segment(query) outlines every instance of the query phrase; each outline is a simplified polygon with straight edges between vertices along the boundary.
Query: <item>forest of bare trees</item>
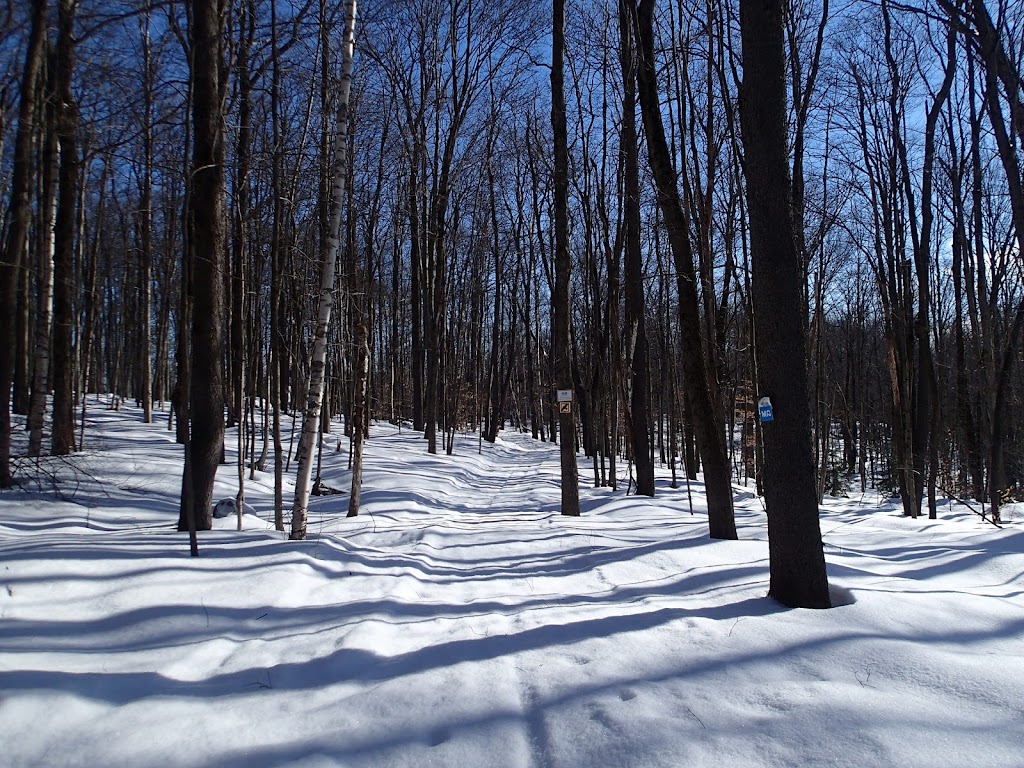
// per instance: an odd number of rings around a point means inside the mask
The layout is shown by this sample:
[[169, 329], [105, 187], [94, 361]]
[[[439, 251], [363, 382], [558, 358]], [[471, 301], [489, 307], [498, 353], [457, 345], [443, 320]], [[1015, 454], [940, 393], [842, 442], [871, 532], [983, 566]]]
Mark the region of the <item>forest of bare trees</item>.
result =
[[[162, 415], [185, 448], [181, 526], [208, 526], [210, 491], [225, 440], [239, 445], [239, 490], [256, 471], [277, 474], [276, 525], [286, 527], [281, 478], [306, 460], [313, 495], [321, 490], [314, 447], [301, 441], [303, 418], [327, 432], [339, 414], [357, 456], [371, 420], [388, 420], [423, 433], [425, 452], [471, 450], [511, 428], [588, 458], [582, 482], [654, 495], [654, 466], [670, 466], [674, 483], [705, 475], [712, 537], [733, 539], [732, 484], [773, 493], [764, 473], [803, 459], [777, 442], [806, 404], [807, 423], [795, 433], [810, 457], [809, 498], [876, 488], [899, 499], [907, 516], [936, 515], [938, 497], [963, 498], [998, 523], [1000, 504], [1024, 493], [1024, 260], [1024, 6], [1004, 1], [784, 0], [777, 8], [779, 57], [756, 46], [769, 33], [747, 0], [559, 0], [553, 5], [477, 0], [384, 0], [360, 6], [352, 59], [345, 54], [355, 5], [324, 0], [35, 0], [5, 4], [0, 21], [0, 200], [3, 204], [0, 308], [0, 487], [17, 483], [40, 454], [65, 455], [89, 446], [90, 392], [139, 403], [148, 421]], [[758, 237], [790, 242], [793, 267], [770, 267]], [[325, 253], [333, 237], [337, 268], [325, 286], [332, 322], [322, 324]], [[776, 421], [759, 422], [757, 401], [769, 393]], [[572, 413], [560, 412], [555, 390], [573, 389]], [[767, 134], [772, 103], [779, 118], [778, 142]], [[322, 325], [322, 357], [313, 350]]]

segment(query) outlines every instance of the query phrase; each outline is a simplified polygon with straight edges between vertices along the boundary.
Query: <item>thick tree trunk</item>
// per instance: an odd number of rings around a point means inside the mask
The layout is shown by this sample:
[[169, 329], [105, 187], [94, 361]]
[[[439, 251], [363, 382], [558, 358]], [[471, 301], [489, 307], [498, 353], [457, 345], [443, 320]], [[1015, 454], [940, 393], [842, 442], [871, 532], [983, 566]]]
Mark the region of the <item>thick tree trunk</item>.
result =
[[15, 142], [6, 240], [0, 262], [0, 488], [10, 487], [13, 482], [10, 464], [11, 426], [11, 385], [14, 378], [15, 353], [17, 345], [15, 335], [15, 316], [19, 279], [22, 273], [31, 211], [30, 194], [33, 184], [33, 138], [35, 133], [36, 103], [46, 39], [47, 0], [32, 0], [31, 25], [21, 86], [18, 125]]
[[[222, 453], [225, 426], [223, 356], [224, 352], [225, 192], [224, 145], [221, 91], [221, 57], [222, 9], [219, 0], [190, 0], [190, 40], [193, 98], [193, 147], [190, 197], [188, 207], [191, 266], [191, 342], [189, 391], [180, 395], [189, 398], [190, 427], [191, 431], [185, 472], [191, 475], [190, 503], [196, 527], [203, 531], [212, 527], [212, 496], [215, 477]], [[178, 530], [186, 530], [188, 511], [184, 502]]]
[[763, 429], [765, 462], [765, 495], [769, 526], [770, 596], [792, 607], [826, 608], [831, 606], [819, 525], [812, 453], [805, 359], [805, 334], [801, 318], [800, 265], [789, 207], [790, 195], [787, 163], [785, 62], [783, 48], [783, 3], [779, 0], [741, 0], [740, 11], [744, 68], [740, 104], [750, 226], [753, 301], [757, 335], [758, 395], [771, 397], [775, 418]]

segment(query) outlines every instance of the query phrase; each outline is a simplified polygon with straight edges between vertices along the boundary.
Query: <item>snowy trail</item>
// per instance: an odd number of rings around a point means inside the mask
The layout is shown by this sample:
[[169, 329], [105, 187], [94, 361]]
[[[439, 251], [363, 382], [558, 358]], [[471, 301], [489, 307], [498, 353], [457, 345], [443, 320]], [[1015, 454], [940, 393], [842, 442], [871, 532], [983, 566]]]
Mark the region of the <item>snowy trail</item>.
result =
[[[309, 541], [292, 543], [270, 529], [273, 476], [246, 484], [257, 513], [236, 533], [233, 518], [201, 536], [202, 557], [188, 559], [185, 537], [169, 530], [176, 517], [180, 464], [172, 436], [128, 411], [92, 413], [105, 453], [80, 456], [73, 495], [60, 502], [36, 493], [0, 494], [0, 764], [7, 766], [228, 766], [494, 766], [516, 768], [835, 765], [948, 768], [991, 763], [1024, 767], [1024, 530], [1013, 520], [1001, 532], [952, 507], [936, 522], [905, 520], [879, 499], [827, 500], [821, 520], [831, 579], [852, 601], [828, 612], [785, 610], [767, 598], [767, 549], [763, 509], [748, 493], [738, 493], [739, 542], [709, 542], [700, 483], [693, 484], [695, 515], [689, 515], [685, 486], [672, 490], [662, 475], [653, 501], [581, 486], [582, 518], [558, 516], [558, 447], [508, 433], [478, 454], [476, 438], [457, 440], [455, 456], [428, 456], [418, 435], [378, 424], [367, 447], [362, 514], [346, 520], [344, 494], [313, 499]], [[326, 484], [347, 488], [346, 454], [324, 450]], [[234, 466], [226, 465], [217, 483], [217, 498], [234, 495]]]

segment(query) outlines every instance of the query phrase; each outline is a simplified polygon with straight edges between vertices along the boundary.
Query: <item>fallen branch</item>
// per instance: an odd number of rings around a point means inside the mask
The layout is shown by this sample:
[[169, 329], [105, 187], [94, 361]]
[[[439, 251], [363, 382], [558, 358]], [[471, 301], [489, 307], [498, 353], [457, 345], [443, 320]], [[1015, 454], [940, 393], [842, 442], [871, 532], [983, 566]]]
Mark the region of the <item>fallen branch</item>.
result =
[[1000, 523], [986, 515], [983, 503], [980, 512], [976, 509], [968, 502], [959, 498], [945, 489], [940, 487], [940, 489], [946, 496], [948, 498], [964, 506], [987, 522], [998, 528], [1002, 529], [1003, 526]]

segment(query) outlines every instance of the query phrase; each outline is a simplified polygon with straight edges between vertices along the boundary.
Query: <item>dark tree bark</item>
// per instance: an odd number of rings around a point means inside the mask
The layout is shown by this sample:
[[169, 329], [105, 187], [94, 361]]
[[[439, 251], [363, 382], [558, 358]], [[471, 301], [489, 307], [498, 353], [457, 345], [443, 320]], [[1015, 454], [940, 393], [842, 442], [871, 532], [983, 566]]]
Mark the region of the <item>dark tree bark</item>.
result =
[[640, 239], [640, 195], [638, 149], [636, 122], [636, 53], [628, 0], [620, 0], [619, 17], [621, 43], [620, 56], [623, 80], [623, 114], [620, 141], [624, 179], [625, 255], [624, 263], [626, 344], [625, 349], [631, 384], [629, 388], [629, 434], [636, 473], [637, 494], [654, 497], [655, 481], [648, 426], [649, 418], [649, 346], [646, 327], [646, 310], [643, 281], [643, 262]]
[[[1020, 85], [1020, 74], [1011, 67], [983, 0], [973, 0], [974, 23], [978, 33], [985, 73], [985, 105], [996, 141], [998, 152], [1004, 171], [1019, 254], [1024, 252], [1024, 180], [1012, 135], [1016, 126], [1014, 119], [1021, 119], [1024, 112], [1018, 100]], [[1005, 351], [995, 371], [991, 416], [992, 431], [989, 461], [989, 492], [993, 520], [998, 522], [1000, 518], [999, 508], [1007, 481], [1005, 464], [1006, 412], [1009, 381], [1018, 342], [1024, 329], [1024, 302], [1020, 302], [1008, 330]], [[1007, 120], [1002, 113], [997, 78], [1004, 83], [1010, 103], [1011, 117]]]
[[[237, 455], [236, 464], [238, 487], [235, 499], [239, 530], [241, 530], [245, 499], [245, 471], [247, 442], [246, 431], [246, 353], [245, 314], [246, 270], [249, 266], [250, 188], [251, 100], [253, 85], [251, 69], [251, 51], [256, 31], [256, 12], [254, 0], [246, 0], [240, 5], [236, 66], [238, 89], [238, 105], [235, 174], [233, 195], [230, 291], [229, 349], [228, 362], [230, 368], [228, 390], [230, 406], [228, 425], [237, 427]], [[283, 522], [277, 518], [275, 503], [276, 530], [283, 530]]]
[[691, 415], [704, 469], [711, 538], [737, 539], [734, 515], [729, 464], [724, 441], [724, 425], [718, 420], [708, 381], [703, 345], [697, 283], [688, 221], [680, 198], [662, 118], [655, 66], [653, 16], [655, 0], [640, 0], [636, 21], [640, 46], [640, 57], [638, 70], [639, 98], [647, 141], [649, 163], [656, 183], [658, 202], [663, 216], [676, 269], [683, 375], [688, 397], [692, 405]]
[[59, 188], [54, 228], [53, 336], [53, 418], [51, 451], [53, 455], [67, 455], [75, 450], [74, 413], [73, 340], [75, 323], [73, 305], [74, 255], [80, 176], [80, 166], [77, 141], [78, 111], [71, 90], [75, 42], [73, 29], [78, 0], [60, 0], [58, 7], [58, 34], [56, 52], [56, 126], [59, 143]]
[[275, 529], [284, 530], [283, 466], [284, 460], [281, 433], [282, 383], [285, 377], [281, 284], [283, 280], [284, 253], [283, 234], [286, 192], [283, 188], [283, 152], [281, 136], [280, 99], [280, 58], [277, 31], [276, 5], [271, 5], [271, 100], [270, 109], [273, 156], [271, 163], [271, 192], [273, 197], [270, 252], [270, 271], [271, 275], [269, 333], [269, 353], [268, 368], [270, 400], [269, 406], [272, 411], [271, 431], [274, 447], [274, 507]]
[[750, 227], [753, 305], [757, 334], [757, 372], [759, 395], [771, 397], [776, 419], [764, 426], [765, 494], [768, 517], [771, 597], [791, 607], [827, 608], [831, 606], [818, 518], [805, 361], [805, 334], [801, 317], [801, 267], [793, 230], [786, 143], [786, 94], [783, 37], [783, 5], [781, 0], [740, 0], [743, 63], [740, 109]]
[[15, 353], [17, 345], [15, 335], [15, 316], [19, 279], [22, 272], [31, 209], [30, 194], [33, 184], [32, 144], [35, 131], [36, 99], [46, 40], [47, 0], [33, 0], [30, 32], [21, 84], [18, 125], [15, 143], [6, 241], [0, 262], [0, 488], [10, 487], [13, 481], [10, 465], [11, 417], [11, 385], [14, 378]]
[[[80, 452], [84, 447], [84, 439], [86, 415], [86, 394], [89, 390], [89, 384], [94, 375], [93, 354], [93, 341], [95, 334], [95, 320], [100, 309], [100, 299], [97, 289], [97, 278], [102, 228], [97, 226], [94, 231], [90, 245], [81, 249], [83, 253], [81, 275], [84, 309], [79, 342], [79, 377], [81, 400], [78, 445]], [[98, 186], [100, 196], [96, 206], [97, 220], [102, 220], [106, 209], [107, 196], [106, 192], [107, 180], [111, 171], [112, 158], [109, 154], [103, 158], [103, 167]]]
[[236, 154], [232, 212], [233, 231], [231, 249], [231, 261], [229, 386], [231, 409], [228, 425], [238, 424], [240, 454], [244, 443], [245, 397], [245, 301], [246, 283], [245, 274], [249, 259], [251, 139], [253, 78], [251, 70], [251, 51], [256, 32], [256, 11], [253, 0], [244, 0], [239, 9], [236, 72], [238, 93]]
[[497, 214], [496, 185], [494, 167], [494, 132], [490, 131], [488, 138], [488, 157], [486, 167], [490, 213], [490, 229], [494, 274], [494, 297], [493, 302], [490, 353], [487, 369], [487, 411], [485, 415], [485, 424], [482, 436], [484, 440], [494, 444], [504, 421], [504, 389], [503, 380], [507, 382], [507, 377], [503, 377], [500, 368], [503, 342], [502, 325], [503, 318], [504, 260], [501, 250], [500, 237]]
[[16, 347], [13, 353], [14, 367], [12, 402], [11, 406], [13, 413], [26, 415], [29, 409], [30, 389], [29, 381], [31, 368], [29, 361], [31, 344], [29, 340], [30, 326], [30, 281], [30, 272], [26, 269], [19, 269], [20, 276], [17, 282], [17, 305], [12, 310], [15, 326]]
[[[571, 317], [570, 294], [571, 260], [568, 233], [568, 140], [564, 88], [565, 0], [553, 0], [553, 15], [551, 90], [551, 117], [554, 141], [554, 173], [553, 177], [555, 250], [554, 257], [554, 290], [552, 296], [552, 353], [556, 387], [560, 389], [573, 389], [571, 349]], [[559, 412], [559, 434], [561, 469], [561, 514], [571, 516], [579, 516], [579, 481], [575, 447], [575, 416], [571, 408], [569, 413]]]
[[369, 371], [369, 358], [368, 333], [360, 308], [356, 308], [356, 316], [354, 326], [354, 338], [355, 356], [353, 364], [355, 377], [352, 410], [351, 435], [351, 448], [352, 470], [350, 494], [347, 517], [356, 517], [359, 512], [361, 497], [363, 461], [363, 448], [368, 427], [368, 414], [367, 387]]
[[[191, 433], [185, 471], [191, 474], [191, 505], [196, 527], [204, 531], [212, 527], [212, 496], [214, 479], [221, 458], [225, 427], [223, 366], [224, 332], [225, 211], [224, 140], [221, 94], [221, 44], [223, 9], [220, 0], [192, 0], [188, 4], [190, 15], [190, 58], [193, 94], [193, 147], [190, 196], [188, 210], [191, 263], [191, 338], [189, 403]], [[187, 505], [183, 499], [178, 530], [187, 530]]]

